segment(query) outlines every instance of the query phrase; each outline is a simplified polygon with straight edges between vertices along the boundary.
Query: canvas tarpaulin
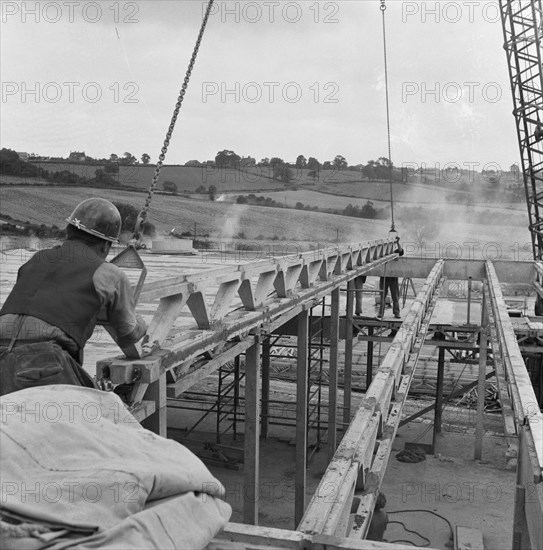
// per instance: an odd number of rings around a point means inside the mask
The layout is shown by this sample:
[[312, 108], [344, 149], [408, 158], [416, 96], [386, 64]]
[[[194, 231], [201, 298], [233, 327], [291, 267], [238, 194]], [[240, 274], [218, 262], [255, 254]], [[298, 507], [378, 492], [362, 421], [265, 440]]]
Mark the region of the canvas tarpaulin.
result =
[[[224, 525], [231, 515], [231, 507], [221, 499], [225, 489], [195, 455], [179, 443], [161, 437], [143, 428], [126, 409], [120, 398], [113, 393], [75, 386], [53, 385], [26, 389], [3, 396], [0, 400], [2, 417], [0, 439], [1, 476], [0, 514], [48, 527], [52, 538], [47, 547], [56, 549], [63, 548], [203, 548]], [[55, 530], [65, 528], [66, 534], [55, 539]]]

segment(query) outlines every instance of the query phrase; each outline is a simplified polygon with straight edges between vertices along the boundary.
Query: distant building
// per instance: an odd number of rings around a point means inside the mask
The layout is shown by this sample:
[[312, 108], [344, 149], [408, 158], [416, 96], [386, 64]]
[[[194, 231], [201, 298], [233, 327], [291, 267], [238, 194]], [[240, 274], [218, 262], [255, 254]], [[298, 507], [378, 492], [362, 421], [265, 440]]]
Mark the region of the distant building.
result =
[[70, 152], [70, 154], [68, 160], [72, 162], [85, 162], [86, 160], [86, 156], [85, 152], [77, 152], [73, 151], [75, 152]]
[[29, 159], [29, 154], [25, 152], [16, 152], [20, 159], [21, 160], [25, 162], [27, 162]]
[[256, 162], [255, 158], [249, 156], [247, 157], [242, 157], [241, 161], [240, 162], [240, 166], [247, 167], [255, 166]]

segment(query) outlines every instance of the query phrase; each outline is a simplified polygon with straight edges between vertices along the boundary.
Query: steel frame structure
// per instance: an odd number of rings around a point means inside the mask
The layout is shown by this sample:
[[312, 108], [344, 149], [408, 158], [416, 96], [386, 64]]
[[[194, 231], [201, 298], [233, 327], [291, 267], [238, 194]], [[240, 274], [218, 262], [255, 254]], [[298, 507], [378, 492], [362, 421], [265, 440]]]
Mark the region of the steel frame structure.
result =
[[543, 34], [543, 0], [499, 0], [504, 38], [504, 48], [506, 52], [514, 106], [513, 112], [515, 119], [527, 202], [534, 260], [543, 260], [543, 78], [542, 52]]

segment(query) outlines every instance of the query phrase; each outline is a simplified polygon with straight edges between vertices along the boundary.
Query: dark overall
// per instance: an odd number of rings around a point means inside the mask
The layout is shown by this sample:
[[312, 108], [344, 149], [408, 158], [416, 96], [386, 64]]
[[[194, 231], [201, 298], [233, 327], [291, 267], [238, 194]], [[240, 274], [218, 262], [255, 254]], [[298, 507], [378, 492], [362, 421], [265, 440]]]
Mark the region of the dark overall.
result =
[[[93, 283], [93, 276], [96, 270], [104, 261], [89, 246], [77, 241], [68, 241], [59, 246], [38, 252], [19, 269], [17, 281], [1, 310], [0, 315], [9, 314], [17, 315], [11, 340], [0, 347], [0, 396], [5, 394], [32, 386], [55, 384], [69, 384], [95, 387], [93, 380], [81, 367], [83, 347], [93, 332], [101, 305]], [[74, 341], [79, 351], [77, 359], [55, 341], [47, 340], [41, 334], [20, 334], [23, 316], [32, 316], [60, 329]]]

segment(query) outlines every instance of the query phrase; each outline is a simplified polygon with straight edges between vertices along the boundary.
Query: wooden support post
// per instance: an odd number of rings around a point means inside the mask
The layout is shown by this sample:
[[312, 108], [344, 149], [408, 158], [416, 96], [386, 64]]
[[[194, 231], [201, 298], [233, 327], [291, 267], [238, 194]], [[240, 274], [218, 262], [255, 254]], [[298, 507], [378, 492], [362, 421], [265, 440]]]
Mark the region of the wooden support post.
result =
[[524, 550], [531, 547], [526, 545], [527, 541], [527, 536], [528, 530], [525, 515], [525, 488], [517, 483], [515, 493], [513, 529], [513, 533], [512, 550]]
[[483, 291], [481, 313], [480, 347], [479, 358], [478, 381], [477, 417], [476, 422], [475, 445], [474, 460], [482, 460], [483, 435], [484, 431], [484, 412], [485, 390], [485, 384], [487, 356], [487, 339], [488, 323], [486, 291], [486, 278], [483, 281]]
[[305, 511], [306, 503], [306, 479], [307, 445], [308, 394], [307, 390], [308, 384], [308, 336], [309, 332], [308, 315], [308, 311], [304, 310], [298, 316], [297, 357], [296, 424], [296, 457], [295, 480], [295, 511], [294, 518], [295, 526], [297, 526], [301, 520]]
[[154, 401], [155, 403], [155, 412], [142, 421], [142, 426], [147, 429], [163, 437], [167, 437], [167, 405], [166, 382], [166, 373], [162, 372], [160, 375], [158, 380], [151, 382], [145, 394], [144, 399]]
[[[530, 547], [528, 533], [528, 528], [526, 518], [526, 495], [523, 476], [523, 462], [524, 456], [519, 456], [516, 477], [516, 482], [513, 517], [513, 527], [512, 550], [522, 550]], [[525, 453], [526, 449], [523, 444], [524, 428], [521, 427], [518, 434], [519, 440], [519, 453]]]
[[259, 492], [259, 446], [260, 424], [260, 387], [261, 375], [260, 350], [261, 346], [259, 337], [257, 336], [253, 345], [246, 351], [245, 374], [245, 425], [244, 448], [244, 489], [243, 520], [245, 524], [258, 525]]
[[346, 431], [351, 418], [351, 394], [352, 372], [353, 333], [353, 326], [352, 322], [353, 316], [354, 280], [348, 281], [347, 291], [346, 314], [345, 356], [344, 367], [344, 376], [343, 425], [343, 431]]
[[331, 308], [329, 362], [329, 399], [328, 422], [328, 460], [331, 461], [336, 450], [337, 436], [337, 399], [338, 377], [338, 351], [339, 329], [339, 297], [340, 289], [336, 288], [331, 293]]
[[368, 326], [368, 335], [370, 338], [367, 344], [367, 358], [366, 381], [366, 391], [368, 390], [372, 382], [373, 374], [373, 353], [374, 343], [371, 339], [374, 333], [374, 326]]
[[440, 346], [438, 356], [438, 369], [437, 378], [436, 397], [434, 413], [434, 424], [432, 448], [432, 452], [435, 453], [436, 451], [437, 434], [441, 432], [442, 422], [443, 393], [445, 357], [445, 348]]
[[271, 346], [269, 337], [264, 339], [262, 346], [262, 403], [261, 426], [261, 436], [264, 438], [268, 438], [269, 417], [269, 405], [270, 383], [270, 352]]

